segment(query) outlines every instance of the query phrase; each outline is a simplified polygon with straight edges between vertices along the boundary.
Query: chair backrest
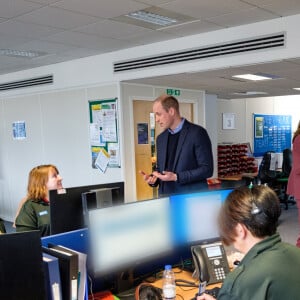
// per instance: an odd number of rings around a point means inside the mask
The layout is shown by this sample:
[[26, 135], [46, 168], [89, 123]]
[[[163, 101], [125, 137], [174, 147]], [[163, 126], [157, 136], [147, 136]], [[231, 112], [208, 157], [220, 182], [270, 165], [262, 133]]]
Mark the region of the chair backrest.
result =
[[264, 155], [260, 165], [259, 170], [258, 176], [262, 184], [263, 183], [267, 183], [271, 181], [276, 178], [276, 172], [275, 168], [272, 168], [272, 161], [275, 157], [275, 152], [273, 151], [267, 151]]
[[290, 148], [287, 148], [283, 150], [283, 155], [282, 168], [282, 172], [284, 176], [288, 177], [291, 171], [292, 165], [292, 152]]
[[2, 233], [6, 233], [6, 230], [5, 225], [2, 219], [0, 217], [0, 235]]

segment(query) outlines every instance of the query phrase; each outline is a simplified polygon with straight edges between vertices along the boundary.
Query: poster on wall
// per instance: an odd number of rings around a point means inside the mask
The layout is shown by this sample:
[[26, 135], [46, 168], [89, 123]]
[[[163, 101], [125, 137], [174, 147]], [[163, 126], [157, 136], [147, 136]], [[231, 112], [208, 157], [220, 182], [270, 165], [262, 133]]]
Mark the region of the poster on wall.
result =
[[137, 126], [137, 130], [138, 136], [137, 141], [138, 139], [138, 144], [149, 144], [148, 129], [148, 123], [138, 123]]
[[277, 153], [281, 153], [285, 148], [291, 148], [292, 130], [292, 117], [289, 115], [271, 115], [257, 114], [253, 114], [254, 141], [253, 145], [254, 145], [253, 153], [254, 151], [254, 156], [258, 157], [263, 156], [265, 152], [269, 151], [273, 151]]
[[12, 123], [12, 127], [13, 139], [16, 140], [22, 140], [26, 139], [26, 130], [25, 121], [16, 121]]
[[233, 113], [223, 113], [222, 116], [222, 129], [226, 130], [231, 129], [235, 129], [235, 114]]
[[112, 99], [98, 100], [89, 100], [90, 126], [90, 139], [92, 162], [92, 168], [98, 168], [100, 171], [105, 172], [107, 167], [120, 167], [120, 154], [118, 134], [117, 102], [117, 98]]

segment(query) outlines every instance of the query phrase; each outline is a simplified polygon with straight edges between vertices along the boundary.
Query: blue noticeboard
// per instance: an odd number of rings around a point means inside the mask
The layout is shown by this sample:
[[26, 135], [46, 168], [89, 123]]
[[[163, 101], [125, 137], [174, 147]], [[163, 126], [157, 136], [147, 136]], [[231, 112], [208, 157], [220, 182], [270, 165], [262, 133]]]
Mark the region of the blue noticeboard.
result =
[[292, 130], [292, 120], [291, 116], [287, 115], [273, 115], [253, 114], [254, 127], [253, 125], [254, 131], [254, 157], [263, 156], [265, 152], [269, 151], [273, 151], [278, 153], [282, 152], [286, 148], [291, 148]]

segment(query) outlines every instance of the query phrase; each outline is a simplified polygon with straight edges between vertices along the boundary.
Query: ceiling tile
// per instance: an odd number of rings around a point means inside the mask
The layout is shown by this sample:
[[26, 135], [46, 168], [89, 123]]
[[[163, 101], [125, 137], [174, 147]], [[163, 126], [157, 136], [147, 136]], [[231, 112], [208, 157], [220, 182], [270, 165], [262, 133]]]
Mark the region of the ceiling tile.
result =
[[120, 38], [125, 40], [127, 36], [131, 36], [137, 33], [141, 33], [141, 34], [149, 32], [149, 30], [145, 29], [145, 28], [129, 24], [117, 22], [112, 20], [103, 20], [105, 21], [101, 21], [74, 29], [74, 31], [84, 33], [90, 34], [94, 34], [98, 36], [103, 37], [118, 39]]
[[257, 0], [247, 0], [247, 2], [252, 3], [271, 12], [275, 13], [280, 16], [285, 16], [293, 14], [297, 14], [300, 13], [300, 1], [296, 0], [267, 0], [263, 1]]
[[212, 31], [224, 28], [224, 27], [213, 23], [202, 20], [203, 21], [197, 21], [184, 24], [183, 25], [181, 24], [177, 26], [172, 26], [165, 28], [160, 29], [161, 32], [169, 33], [174, 34], [177, 36], [183, 36], [195, 34]]
[[50, 26], [54, 28], [70, 29], [92, 23], [99, 20], [95, 17], [89, 16], [53, 7], [45, 7], [40, 9], [24, 15], [17, 17], [16, 20], [24, 22], [42, 25], [46, 26]]
[[3, 18], [7, 19], [15, 17], [22, 14], [27, 13], [34, 10], [35, 9], [42, 7], [42, 5], [37, 3], [25, 1], [23, 0], [6, 0], [2, 1], [1, 0], [1, 4], [0, 17]]
[[65, 43], [69, 45], [76, 46], [89, 49], [99, 49], [99, 54], [107, 51], [107, 49], [118, 49], [122, 48], [129, 47], [129, 44], [125, 41], [111, 39], [103, 38], [98, 37], [93, 35], [89, 35], [77, 32], [69, 32], [65, 31], [42, 39], [47, 41], [61, 43]]
[[54, 28], [39, 25], [20, 22], [11, 20], [0, 24], [0, 33], [7, 35], [19, 37], [29, 38], [33, 38], [35, 39], [44, 36], [50, 35], [58, 32], [62, 30]]
[[38, 51], [45, 52], [49, 54], [61, 53], [67, 51], [74, 49], [76, 47], [72, 47], [72, 46], [60, 43], [49, 42], [38, 40], [33, 40], [33, 41], [26, 43], [23, 44], [18, 47], [22, 49], [27, 51], [32, 50]]
[[224, 27], [230, 27], [239, 26], [244, 24], [248, 24], [262, 21], [277, 18], [278, 16], [273, 13], [257, 8], [252, 8], [250, 9], [231, 13], [214, 17], [206, 19], [207, 20], [214, 23]]
[[178, 0], [165, 4], [161, 5], [161, 7], [194, 17], [195, 18], [204, 18], [206, 19], [212, 17], [230, 13], [237, 11], [246, 10], [254, 7], [253, 6], [241, 1], [235, 0], [228, 0], [224, 1], [216, 0]]
[[149, 5], [130, 0], [71, 0], [63, 0], [54, 4], [54, 6], [65, 9], [71, 11], [98, 17], [105, 18], [111, 18], [139, 10], [149, 7]]
[[26, 38], [17, 37], [10, 35], [8, 35], [0, 34], [0, 48], [12, 48], [27, 42], [29, 40]]

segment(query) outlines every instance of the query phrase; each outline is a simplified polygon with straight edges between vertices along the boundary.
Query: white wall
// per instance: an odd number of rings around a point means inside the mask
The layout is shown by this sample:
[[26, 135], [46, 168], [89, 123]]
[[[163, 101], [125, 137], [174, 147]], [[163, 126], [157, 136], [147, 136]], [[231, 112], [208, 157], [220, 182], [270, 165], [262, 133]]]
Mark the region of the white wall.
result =
[[[299, 110], [300, 112], [300, 96], [284, 96], [280, 97], [265, 97], [246, 99], [224, 100], [219, 99], [218, 104], [218, 143], [233, 143], [250, 142], [253, 150], [253, 114], [264, 114], [287, 115], [292, 115], [292, 132], [296, 130], [300, 117]], [[232, 130], [222, 130], [222, 113], [235, 113], [236, 117], [236, 129]]]
[[216, 95], [211, 95], [207, 94], [205, 98], [205, 110], [203, 110], [205, 114], [205, 124], [206, 124], [205, 128], [206, 128], [211, 140], [214, 160], [214, 172], [212, 177], [217, 177], [217, 158], [218, 130], [218, 118], [219, 120], [218, 111], [218, 99]]
[[[26, 194], [27, 176], [31, 168], [39, 164], [52, 163], [57, 165], [64, 179], [62, 184], [66, 187], [112, 182], [124, 180], [123, 168], [109, 168], [105, 174], [91, 167], [91, 155], [89, 139], [89, 119], [88, 100], [113, 98], [118, 97], [118, 85], [102, 86], [28, 95], [10, 98], [1, 99], [0, 124], [0, 197], [0, 217], [10, 220], [14, 218], [16, 208], [21, 198]], [[19, 120], [25, 121], [27, 137], [23, 140], [14, 140], [12, 136], [12, 123]]]

